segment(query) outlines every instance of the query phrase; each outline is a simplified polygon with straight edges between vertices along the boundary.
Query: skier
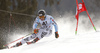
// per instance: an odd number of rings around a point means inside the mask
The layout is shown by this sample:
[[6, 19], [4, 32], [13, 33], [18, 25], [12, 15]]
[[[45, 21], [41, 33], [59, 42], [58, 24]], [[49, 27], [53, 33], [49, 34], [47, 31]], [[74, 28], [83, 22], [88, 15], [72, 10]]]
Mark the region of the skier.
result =
[[[59, 37], [59, 34], [58, 34], [58, 27], [53, 17], [49, 15], [46, 14], [45, 10], [42, 9], [38, 11], [38, 15], [35, 21], [34, 21], [34, 24], [33, 24], [33, 31], [35, 32], [31, 36], [27, 37], [25, 39], [22, 39], [20, 42], [16, 43], [16, 45], [12, 46], [10, 48], [21, 46], [22, 44], [27, 43], [28, 45], [32, 43], [36, 43], [37, 41], [46, 36], [48, 36], [52, 34], [52, 28], [54, 24], [54, 28], [55, 28], [55, 38], [58, 38]], [[38, 24], [40, 24], [42, 26], [39, 29], [37, 29]], [[28, 42], [29, 40], [32, 40], [31, 42]], [[33, 40], [32, 39], [33, 39]]]

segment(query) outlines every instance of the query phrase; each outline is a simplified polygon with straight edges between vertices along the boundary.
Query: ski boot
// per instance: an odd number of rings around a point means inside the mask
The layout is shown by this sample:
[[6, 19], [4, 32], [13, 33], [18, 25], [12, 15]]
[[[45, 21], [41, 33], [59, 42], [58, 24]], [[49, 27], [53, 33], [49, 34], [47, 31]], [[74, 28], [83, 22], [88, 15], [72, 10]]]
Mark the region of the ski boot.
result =
[[36, 38], [32, 41], [30, 42], [26, 42], [28, 45], [36, 42], [40, 39], [38, 37]]
[[10, 47], [7, 48], [9, 49], [20, 46], [23, 44], [20, 42], [18, 43], [17, 44]]

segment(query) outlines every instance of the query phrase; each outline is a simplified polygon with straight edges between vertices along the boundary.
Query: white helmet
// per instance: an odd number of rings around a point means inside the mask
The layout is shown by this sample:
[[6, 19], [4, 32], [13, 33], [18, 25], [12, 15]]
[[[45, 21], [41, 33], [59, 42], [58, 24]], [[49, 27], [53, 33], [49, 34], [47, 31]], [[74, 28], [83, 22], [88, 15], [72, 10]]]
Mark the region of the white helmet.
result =
[[38, 16], [45, 16], [46, 14], [45, 10], [42, 9], [38, 11]]

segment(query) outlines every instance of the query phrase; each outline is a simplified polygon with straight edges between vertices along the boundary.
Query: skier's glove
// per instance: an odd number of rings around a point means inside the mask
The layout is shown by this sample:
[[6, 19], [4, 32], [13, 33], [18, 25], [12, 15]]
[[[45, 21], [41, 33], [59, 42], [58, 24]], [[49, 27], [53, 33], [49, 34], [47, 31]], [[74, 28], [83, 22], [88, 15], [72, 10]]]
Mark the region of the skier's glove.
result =
[[55, 38], [58, 38], [59, 36], [58, 32], [55, 32]]
[[34, 33], [37, 34], [39, 29], [34, 29]]

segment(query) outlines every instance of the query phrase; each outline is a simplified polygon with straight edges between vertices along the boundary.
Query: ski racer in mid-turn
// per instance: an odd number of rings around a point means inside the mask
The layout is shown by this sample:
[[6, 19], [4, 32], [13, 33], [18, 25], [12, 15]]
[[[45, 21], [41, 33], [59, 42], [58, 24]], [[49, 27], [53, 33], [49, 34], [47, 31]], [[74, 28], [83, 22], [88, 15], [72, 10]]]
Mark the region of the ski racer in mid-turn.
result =
[[[58, 27], [57, 24], [52, 16], [46, 14], [45, 10], [40, 10], [38, 11], [38, 15], [35, 21], [34, 21], [34, 24], [33, 24], [33, 30], [34, 30], [34, 33], [28, 37], [27, 37], [23, 39], [20, 42], [16, 43], [17, 44], [8, 48], [13, 48], [13, 47], [17, 47], [23, 45], [24, 43], [31, 44], [31, 43], [36, 43], [38, 40], [42, 39], [43, 37], [48, 36], [52, 34], [52, 29], [54, 25], [54, 28], [55, 28], [55, 38], [58, 38], [59, 37], [59, 34], [58, 34]], [[41, 27], [39, 29], [37, 29], [38, 24], [41, 24]], [[32, 40], [31, 42], [28, 41]], [[33, 39], [33, 40], [32, 39]]]

